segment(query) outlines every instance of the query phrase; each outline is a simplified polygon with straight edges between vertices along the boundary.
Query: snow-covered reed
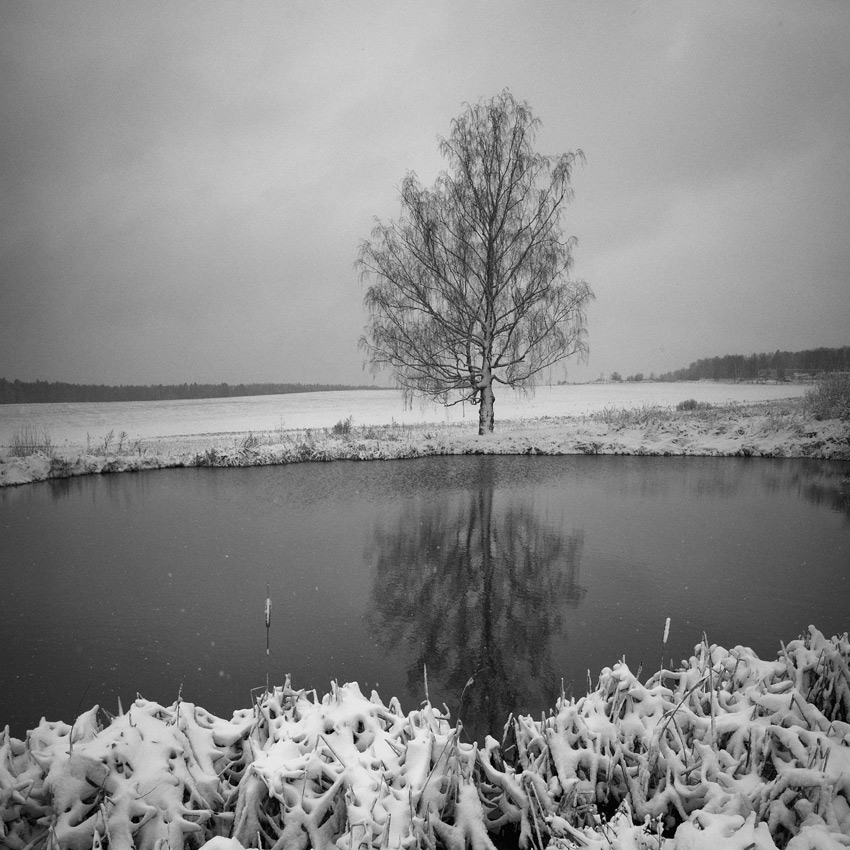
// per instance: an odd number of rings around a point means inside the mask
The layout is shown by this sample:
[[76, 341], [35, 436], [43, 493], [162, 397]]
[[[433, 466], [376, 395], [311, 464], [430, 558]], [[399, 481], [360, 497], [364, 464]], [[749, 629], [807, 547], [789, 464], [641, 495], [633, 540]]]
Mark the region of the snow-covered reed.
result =
[[561, 699], [547, 717], [509, 717], [501, 743], [489, 737], [481, 747], [460, 742], [459, 727], [429, 703], [406, 714], [397, 701], [364, 696], [356, 685], [336, 685], [323, 697], [286, 685], [265, 691], [255, 704], [225, 721], [181, 700], [167, 708], [140, 698], [115, 718], [93, 708], [70, 725], [44, 721], [23, 741], [0, 734], [0, 840], [8, 848], [137, 848], [151, 850], [182, 847], [367, 848], [492, 848], [496, 845], [529, 848], [756, 848], [839, 848], [850, 844], [850, 646], [847, 634], [829, 639], [811, 626], [806, 634], [784, 646], [776, 662], [763, 661], [744, 646], [727, 650], [704, 641], [679, 669], [663, 669], [642, 683], [623, 662], [603, 670], [595, 689], [580, 699]]

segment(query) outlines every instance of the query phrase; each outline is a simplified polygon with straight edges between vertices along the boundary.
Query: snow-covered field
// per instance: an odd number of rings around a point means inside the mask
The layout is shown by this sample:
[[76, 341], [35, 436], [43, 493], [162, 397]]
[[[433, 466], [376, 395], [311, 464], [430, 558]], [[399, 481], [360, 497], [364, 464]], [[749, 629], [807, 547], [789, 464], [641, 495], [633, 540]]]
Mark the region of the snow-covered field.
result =
[[[126, 432], [130, 441], [170, 437], [332, 427], [337, 421], [351, 416], [355, 426], [369, 425], [468, 422], [471, 429], [477, 426], [477, 410], [466, 406], [444, 407], [428, 403], [406, 408], [398, 390], [307, 393], [222, 399], [144, 402], [81, 403], [0, 405], [0, 448], [11, 445], [14, 434], [27, 425], [49, 432], [55, 446], [84, 447], [102, 441], [104, 434]], [[647, 405], [673, 406], [689, 398], [714, 404], [745, 403], [800, 396], [809, 388], [803, 384], [736, 384], [705, 382], [662, 383], [644, 382], [546, 386], [525, 397], [506, 390], [497, 396], [495, 409], [497, 424], [501, 421], [545, 417], [582, 416], [608, 408], [632, 408]]]
[[[189, 466], [246, 466], [335, 459], [388, 459], [472, 453], [531, 454], [627, 454], [802, 457], [850, 460], [850, 422], [836, 420], [816, 421], [804, 414], [794, 400], [806, 392], [806, 385], [769, 385], [706, 383], [643, 383], [543, 387], [530, 397], [506, 394], [496, 408], [496, 432], [478, 438], [475, 410], [421, 405], [406, 410], [398, 391], [358, 391], [254, 397], [221, 400], [137, 403], [10, 405], [0, 409], [0, 487], [85, 474]], [[21, 429], [50, 435], [52, 449], [13, 457], [10, 447]], [[689, 399], [710, 404], [709, 410], [676, 412], [675, 405]], [[777, 407], [759, 407], [756, 403], [784, 399]]]

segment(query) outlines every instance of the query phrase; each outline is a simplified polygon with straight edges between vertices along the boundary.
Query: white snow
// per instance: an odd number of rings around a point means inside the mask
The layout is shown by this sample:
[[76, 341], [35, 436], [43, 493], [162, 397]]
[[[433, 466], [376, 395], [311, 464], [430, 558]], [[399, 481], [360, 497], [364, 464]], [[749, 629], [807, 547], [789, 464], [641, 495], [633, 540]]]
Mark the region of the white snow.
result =
[[[369, 425], [467, 422], [473, 428], [477, 423], [477, 410], [466, 406], [444, 407], [428, 403], [406, 408], [399, 390], [362, 391], [358, 390], [201, 400], [174, 401], [0, 405], [0, 447], [11, 445], [14, 434], [25, 424], [49, 431], [56, 445], [81, 447], [101, 441], [108, 432], [126, 432], [130, 441], [180, 436], [274, 431], [278, 429], [329, 428], [349, 415], [357, 426]], [[757, 402], [802, 395], [808, 387], [802, 384], [739, 384], [707, 382], [662, 383], [644, 382], [546, 386], [537, 388], [533, 395], [525, 396], [506, 391], [497, 397], [495, 411], [497, 421], [547, 417], [582, 416], [608, 408], [631, 408], [649, 405], [671, 406], [690, 398], [714, 404]]]

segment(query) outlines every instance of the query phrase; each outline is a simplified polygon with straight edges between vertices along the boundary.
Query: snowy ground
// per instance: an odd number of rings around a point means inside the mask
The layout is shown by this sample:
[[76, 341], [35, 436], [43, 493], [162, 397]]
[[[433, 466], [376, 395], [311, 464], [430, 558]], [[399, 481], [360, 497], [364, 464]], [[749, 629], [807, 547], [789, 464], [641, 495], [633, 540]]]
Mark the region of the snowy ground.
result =
[[[102, 440], [109, 431], [126, 432], [130, 441], [172, 437], [331, 427], [340, 420], [351, 416], [355, 425], [466, 423], [474, 427], [478, 410], [461, 406], [449, 407], [417, 403], [407, 409], [398, 390], [378, 390], [294, 394], [221, 399], [145, 402], [34, 404], [0, 405], [0, 448], [11, 445], [15, 433], [24, 425], [48, 430], [56, 446], [82, 447]], [[649, 405], [672, 406], [690, 397], [713, 404], [757, 402], [803, 395], [809, 386], [800, 384], [736, 384], [705, 382], [663, 383], [646, 382], [548, 386], [538, 388], [533, 395], [523, 396], [506, 390], [497, 397], [495, 410], [497, 421], [547, 417], [582, 416], [608, 408], [631, 408]]]
[[[334, 459], [390, 459], [432, 455], [480, 453], [710, 455], [850, 459], [850, 426], [847, 422], [806, 420], [795, 400], [807, 390], [805, 385], [700, 384], [614, 384], [544, 387], [531, 397], [505, 397], [498, 406], [496, 432], [479, 438], [473, 411], [428, 405], [406, 410], [397, 391], [321, 393], [203, 401], [97, 404], [13, 405], [0, 410], [5, 448], [0, 451], [0, 486], [85, 474], [185, 466], [242, 466]], [[24, 425], [50, 434], [54, 450], [22, 458], [9, 456], [14, 436]], [[679, 413], [674, 405], [687, 399], [708, 403], [709, 409]]]

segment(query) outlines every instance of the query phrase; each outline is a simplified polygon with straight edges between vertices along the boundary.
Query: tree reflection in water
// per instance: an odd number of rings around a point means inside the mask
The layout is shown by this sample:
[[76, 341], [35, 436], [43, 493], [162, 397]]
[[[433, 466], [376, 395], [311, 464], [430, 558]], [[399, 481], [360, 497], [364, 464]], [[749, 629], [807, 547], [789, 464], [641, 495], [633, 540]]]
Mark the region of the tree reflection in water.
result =
[[492, 458], [482, 458], [466, 490], [422, 496], [408, 504], [394, 529], [375, 528], [369, 557], [376, 565], [370, 626], [379, 643], [389, 649], [403, 646], [413, 655], [407, 669], [408, 689], [424, 694], [423, 669], [426, 665], [430, 698], [436, 706], [446, 701], [455, 718], [460, 717], [470, 739], [481, 741], [488, 733], [500, 738], [509, 712], [527, 712], [554, 705], [561, 683], [552, 667], [550, 650], [555, 639], [565, 640], [564, 610], [579, 605], [587, 590], [578, 583], [583, 546], [582, 531], [566, 534], [541, 522], [534, 514], [530, 499], [495, 487]]

